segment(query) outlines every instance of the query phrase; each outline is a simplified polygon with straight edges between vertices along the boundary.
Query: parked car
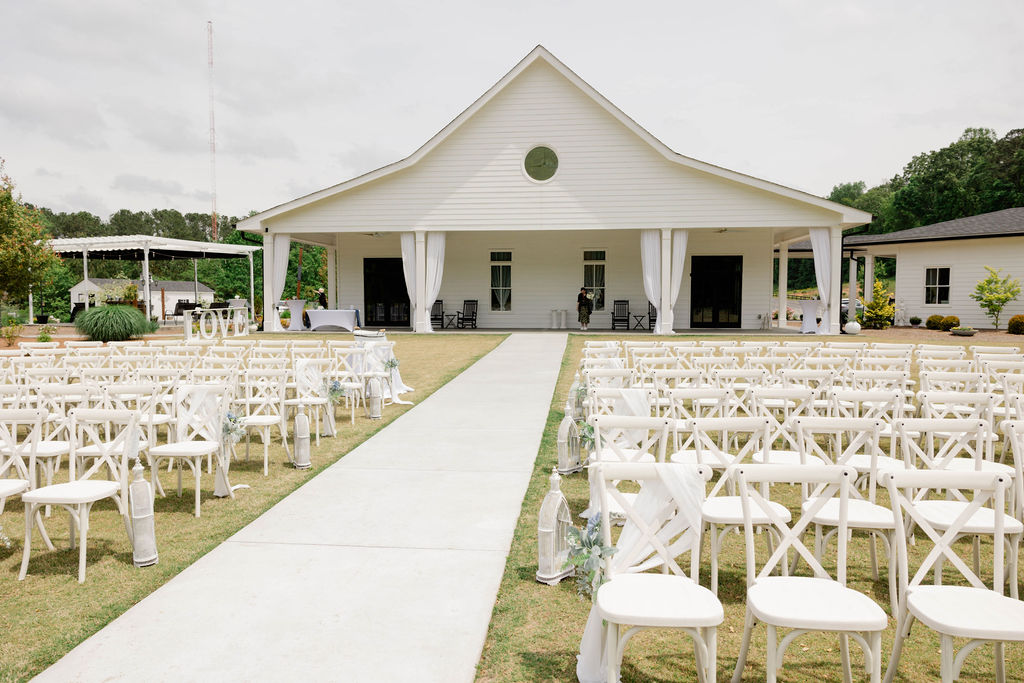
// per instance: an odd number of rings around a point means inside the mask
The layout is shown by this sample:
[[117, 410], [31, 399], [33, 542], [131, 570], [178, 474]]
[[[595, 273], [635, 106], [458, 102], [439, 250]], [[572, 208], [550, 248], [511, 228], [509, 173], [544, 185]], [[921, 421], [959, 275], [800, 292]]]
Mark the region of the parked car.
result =
[[[849, 299], [844, 297], [841, 301], [840, 313], [844, 314], [848, 314], [849, 308]], [[857, 313], [859, 314], [864, 311], [864, 307], [863, 303], [857, 299], [855, 307]]]

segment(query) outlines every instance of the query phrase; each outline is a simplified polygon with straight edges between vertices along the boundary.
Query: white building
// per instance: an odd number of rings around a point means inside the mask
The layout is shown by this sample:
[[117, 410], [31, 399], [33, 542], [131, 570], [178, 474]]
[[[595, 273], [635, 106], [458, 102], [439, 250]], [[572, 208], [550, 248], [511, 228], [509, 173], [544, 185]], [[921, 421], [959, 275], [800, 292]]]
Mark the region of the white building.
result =
[[[897, 324], [906, 324], [912, 315], [925, 320], [932, 315], [957, 316], [963, 325], [978, 328], [992, 328], [992, 321], [970, 296], [978, 282], [988, 275], [985, 266], [1001, 269], [1003, 273], [1024, 282], [1024, 207], [1004, 210], [886, 234], [847, 236], [844, 242], [847, 252], [866, 257], [865, 292], [871, 293], [875, 257], [896, 258], [895, 295], [898, 312]], [[1011, 316], [1024, 313], [1024, 298], [1006, 305], [1000, 318], [1000, 325], [1003, 329]]]
[[581, 285], [599, 290], [592, 326], [608, 328], [613, 300], [628, 300], [632, 315], [647, 316], [649, 299], [659, 311], [658, 330], [705, 327], [762, 328], [770, 317], [774, 248], [811, 236], [826, 298], [824, 333], [838, 333], [839, 290], [842, 230], [869, 222], [871, 214], [677, 154], [632, 120], [539, 45], [488, 91], [412, 155], [396, 163], [241, 220], [238, 229], [264, 234], [264, 304], [268, 330], [278, 322], [272, 306], [281, 300], [291, 240], [328, 247], [329, 307], [354, 304], [364, 310], [364, 325], [408, 326], [428, 332], [431, 303], [439, 297], [449, 313], [461, 308], [464, 300], [478, 300], [480, 328], [541, 328], [550, 326], [552, 309], [573, 309]]
[[[195, 302], [196, 289], [198, 288], [199, 301], [205, 305], [211, 304], [214, 299], [214, 290], [203, 284], [197, 284], [192, 281], [174, 281], [156, 280], [151, 283], [151, 314], [160, 318], [161, 303], [163, 300], [165, 315], [169, 317], [172, 315], [179, 300]], [[85, 303], [87, 296], [92, 296], [91, 302], [102, 304], [108, 291], [113, 287], [120, 287], [130, 282], [136, 286], [140, 303], [144, 301], [144, 290], [140, 280], [132, 280], [101, 278], [91, 278], [87, 280], [82, 280], [71, 288], [70, 295], [73, 309], [75, 303]]]

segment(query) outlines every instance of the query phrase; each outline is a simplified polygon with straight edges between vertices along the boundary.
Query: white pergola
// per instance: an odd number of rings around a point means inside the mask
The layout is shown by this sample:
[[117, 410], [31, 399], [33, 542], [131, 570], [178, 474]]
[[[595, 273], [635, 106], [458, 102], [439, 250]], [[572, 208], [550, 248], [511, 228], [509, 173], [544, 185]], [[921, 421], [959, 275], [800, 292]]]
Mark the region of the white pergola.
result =
[[[151, 298], [149, 264], [151, 260], [170, 260], [193, 259], [195, 277], [197, 282], [197, 260], [201, 258], [248, 258], [250, 282], [250, 304], [254, 305], [254, 283], [253, 254], [262, 247], [256, 246], [194, 241], [147, 235], [125, 235], [76, 238], [61, 238], [49, 240], [49, 245], [58, 255], [65, 258], [81, 255], [83, 263], [83, 279], [89, 280], [88, 265], [90, 254], [94, 259], [107, 260], [124, 260], [141, 261], [143, 265], [142, 274], [147, 317], [151, 315]], [[88, 297], [84, 303], [88, 308]]]

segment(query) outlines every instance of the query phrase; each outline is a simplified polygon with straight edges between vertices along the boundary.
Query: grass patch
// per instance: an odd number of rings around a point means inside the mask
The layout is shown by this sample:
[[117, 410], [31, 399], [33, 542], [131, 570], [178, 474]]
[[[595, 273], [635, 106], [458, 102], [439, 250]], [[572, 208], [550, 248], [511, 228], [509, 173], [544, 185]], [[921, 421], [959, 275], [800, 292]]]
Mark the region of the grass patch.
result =
[[[262, 446], [256, 436], [249, 461], [244, 460], [245, 440], [236, 448], [239, 458], [231, 467], [232, 484], [248, 484], [253, 488], [236, 492], [235, 499], [213, 499], [213, 474], [202, 475], [202, 517], [193, 517], [194, 499], [190, 472], [185, 471], [183, 497], [176, 497], [176, 473], [161, 472], [160, 479], [169, 496], [156, 500], [156, 525], [160, 564], [142, 569], [133, 568], [131, 548], [113, 502], [100, 502], [91, 510], [86, 583], [77, 583], [78, 550], [68, 551], [68, 525], [65, 511], [55, 509], [46, 526], [56, 549], [49, 553], [36, 534], [27, 580], [17, 581], [23, 545], [24, 527], [23, 506], [14, 498], [0, 521], [13, 543], [10, 549], [0, 549], [0, 634], [0, 680], [25, 680], [42, 671], [84, 640], [362, 442], [413, 406], [393, 405], [385, 408], [383, 420], [372, 421], [358, 414], [354, 425], [350, 424], [347, 411], [338, 410], [338, 437], [322, 439], [319, 449], [313, 442], [313, 468], [302, 472], [291, 467], [279, 442], [271, 447], [269, 477], [262, 475]], [[502, 342], [504, 335], [434, 335], [394, 335], [395, 353], [400, 360], [403, 379], [416, 391], [402, 396], [417, 404]], [[66, 461], [57, 477], [66, 476]]]
[[[553, 588], [536, 582], [534, 577], [537, 567], [537, 515], [548, 486], [548, 477], [557, 460], [556, 434], [564, 403], [586, 340], [623, 338], [618, 336], [570, 335], [533, 473], [516, 529], [477, 674], [477, 681], [575, 681], [576, 656], [591, 602], [578, 599], [571, 577]], [[686, 636], [670, 630], [643, 631], [628, 644], [622, 668], [622, 681], [678, 682], [696, 680], [692, 644]], [[725, 621], [718, 631], [718, 672], [720, 680], [729, 680], [735, 665], [742, 635], [745, 604], [745, 572], [743, 538], [738, 534], [726, 537], [720, 558], [719, 597], [725, 608]], [[838, 638], [829, 634], [808, 634], [797, 639], [787, 651], [779, 681], [821, 682], [842, 679]], [[896, 680], [905, 681], [939, 680], [939, 636], [918, 624], [905, 644]], [[873, 580], [866, 537], [857, 533], [849, 547], [848, 585], [870, 596], [889, 612], [886, 560], [879, 545], [880, 580]], [[577, 517], [589, 502], [586, 472], [563, 477], [561, 485], [578, 526], [584, 522]], [[967, 658], [960, 681], [989, 681], [993, 679], [992, 647], [981, 647]], [[759, 625], [754, 631], [743, 681], [765, 680], [765, 626]], [[1024, 680], [1024, 645], [1014, 644], [1006, 646], [1007, 680]], [[799, 496], [785, 487], [773, 487], [772, 497], [798, 511]], [[895, 623], [892, 619], [883, 637], [883, 673], [891, 652]], [[855, 680], [866, 680], [858, 647], [850, 645]], [[737, 335], [742, 340], [774, 340], [799, 339], [793, 336]], [[710, 572], [706, 539], [700, 579], [707, 586]], [[982, 566], [991, 553], [983, 546]], [[761, 538], [757, 539], [759, 552], [763, 550]], [[928, 545], [920, 542], [914, 553]], [[921, 341], [932, 339], [923, 333]]]

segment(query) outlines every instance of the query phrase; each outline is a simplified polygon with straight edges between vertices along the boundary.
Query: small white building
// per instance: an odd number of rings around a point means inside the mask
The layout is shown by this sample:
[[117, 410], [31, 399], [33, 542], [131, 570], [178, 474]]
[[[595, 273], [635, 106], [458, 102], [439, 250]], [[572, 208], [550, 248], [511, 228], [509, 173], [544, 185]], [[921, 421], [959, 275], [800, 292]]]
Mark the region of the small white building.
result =
[[610, 327], [613, 301], [629, 301], [630, 327], [647, 321], [648, 301], [658, 310], [656, 331], [668, 333], [681, 328], [765, 328], [771, 319], [774, 248], [811, 237], [825, 294], [822, 332], [837, 334], [840, 280], [842, 230], [870, 222], [869, 213], [677, 154], [636, 123], [540, 45], [414, 154], [396, 163], [259, 213], [238, 223], [238, 229], [264, 235], [264, 310], [269, 331], [278, 326], [274, 305], [282, 299], [291, 241], [327, 247], [329, 308], [354, 304], [364, 311], [364, 324], [431, 331], [430, 310], [436, 298], [451, 315], [467, 300], [479, 301], [478, 325], [483, 328], [542, 328], [551, 326], [552, 309], [569, 309], [571, 320], [581, 285], [597, 293], [592, 327]]
[[[898, 324], [906, 324], [912, 315], [925, 320], [931, 315], [958, 316], [962, 325], [983, 329], [992, 327], [992, 321], [970, 296], [978, 282], [988, 275], [985, 265], [1000, 270], [1024, 283], [1024, 207], [1008, 209], [885, 234], [846, 236], [843, 251], [866, 258], [865, 291], [869, 297], [873, 283], [874, 259], [880, 257], [896, 258], [895, 293]], [[1001, 314], [1000, 325], [1003, 329], [1011, 316], [1024, 313], [1024, 298], [1008, 304]]]
[[[200, 303], [210, 305], [214, 299], [214, 291], [208, 286], [189, 281], [154, 280], [151, 284], [151, 310], [153, 315], [160, 317], [161, 303], [163, 299], [165, 316], [172, 316], [178, 301], [195, 302], [197, 286]], [[140, 303], [144, 301], [144, 292], [141, 280], [133, 280], [102, 278], [91, 278], [79, 282], [70, 289], [71, 309], [77, 303], [85, 303], [87, 296], [93, 296], [89, 303], [103, 304], [107, 293], [130, 282], [136, 286]]]

